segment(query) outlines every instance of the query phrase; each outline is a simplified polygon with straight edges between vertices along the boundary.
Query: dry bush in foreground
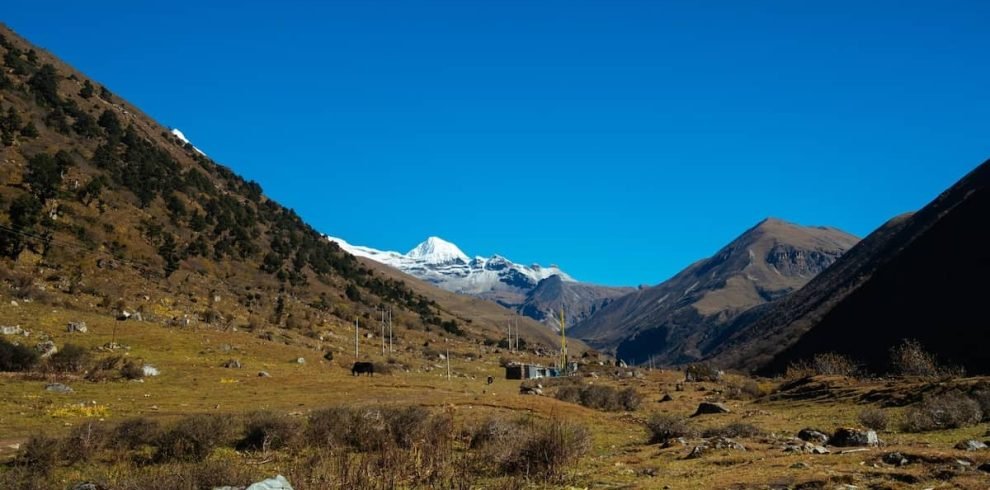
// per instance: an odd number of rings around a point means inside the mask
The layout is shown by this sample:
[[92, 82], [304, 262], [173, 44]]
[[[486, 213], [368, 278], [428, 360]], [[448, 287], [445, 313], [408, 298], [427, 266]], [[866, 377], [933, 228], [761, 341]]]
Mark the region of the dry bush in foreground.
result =
[[230, 420], [221, 416], [209, 415], [192, 415], [181, 420], [159, 437], [156, 442], [157, 450], [154, 460], [160, 463], [165, 462], [181, 461], [188, 462], [202, 460], [209, 456], [213, 449], [227, 442], [232, 432], [232, 425]]
[[582, 426], [567, 422], [558, 418], [552, 418], [546, 422], [541, 421], [533, 427], [531, 433], [512, 449], [501, 463], [502, 470], [510, 474], [515, 474], [547, 481], [562, 481], [567, 469], [578, 461], [590, 448], [590, 436], [587, 430]]
[[684, 418], [661, 413], [658, 412], [651, 415], [646, 421], [646, 425], [651, 435], [649, 442], [651, 444], [667, 442], [669, 440], [681, 437], [690, 437], [695, 434], [695, 430], [689, 426]]
[[299, 421], [283, 415], [277, 415], [270, 412], [256, 412], [248, 415], [245, 425], [245, 434], [237, 443], [237, 450], [260, 451], [266, 453], [270, 450], [295, 446], [302, 436], [302, 426]]
[[949, 368], [940, 365], [933, 354], [925, 350], [923, 346], [919, 341], [911, 339], [904, 339], [902, 343], [890, 349], [890, 365], [892, 371], [903, 376], [914, 376], [930, 378], [949, 376], [964, 376], [964, 371], [960, 368]]
[[587, 385], [583, 386], [573, 385], [568, 385], [560, 387], [555, 396], [558, 400], [579, 404], [586, 407], [604, 411], [634, 411], [642, 403], [642, 396], [633, 388], [618, 390], [612, 387], [603, 385]]
[[971, 426], [979, 423], [983, 416], [979, 403], [958, 392], [949, 392], [935, 397], [925, 397], [921, 402], [905, 411], [901, 430], [908, 432], [922, 432]]

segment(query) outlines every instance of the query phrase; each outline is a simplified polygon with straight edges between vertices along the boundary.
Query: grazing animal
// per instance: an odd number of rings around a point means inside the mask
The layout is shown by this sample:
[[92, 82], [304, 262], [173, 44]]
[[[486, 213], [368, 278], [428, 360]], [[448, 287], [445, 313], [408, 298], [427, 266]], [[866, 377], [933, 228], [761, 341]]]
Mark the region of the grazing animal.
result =
[[495, 379], [494, 378], [493, 376], [488, 376], [487, 379], [487, 384], [489, 385], [493, 384]]
[[352, 375], [356, 376], [363, 373], [367, 373], [369, 376], [373, 376], [374, 371], [374, 367], [373, 363], [369, 362], [355, 362], [352, 368]]

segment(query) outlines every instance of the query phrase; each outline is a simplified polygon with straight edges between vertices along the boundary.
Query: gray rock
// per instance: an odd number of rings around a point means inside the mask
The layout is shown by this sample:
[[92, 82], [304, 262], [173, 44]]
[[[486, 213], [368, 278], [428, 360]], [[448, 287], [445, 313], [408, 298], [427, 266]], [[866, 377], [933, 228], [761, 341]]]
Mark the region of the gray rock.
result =
[[789, 467], [792, 469], [806, 469], [810, 467], [807, 463], [802, 462], [798, 462], [793, 464]]
[[281, 475], [277, 475], [276, 477], [257, 482], [247, 487], [247, 490], [293, 490], [293, 488], [287, 480]]
[[269, 378], [272, 376], [267, 372], [265, 371], [260, 371], [258, 374], [258, 377]]
[[804, 428], [798, 432], [797, 436], [800, 440], [816, 443], [823, 445], [828, 443], [829, 439], [828, 435], [820, 431], [809, 428]]
[[985, 463], [981, 465], [980, 465], [977, 469], [984, 472], [990, 473], [990, 463]]
[[702, 402], [698, 407], [696, 411], [692, 416], [697, 416], [705, 414], [717, 414], [728, 413], [731, 411], [721, 403], [707, 402]]
[[731, 439], [724, 437], [716, 437], [707, 441], [706, 445], [712, 448], [717, 449], [730, 449], [744, 451], [747, 449], [743, 445]]
[[237, 359], [232, 359], [234, 358], [230, 359], [229, 359], [222, 364], [222, 367], [227, 368], [233, 369], [237, 369], [242, 367], [241, 362]]
[[305, 360], [303, 357], [300, 357], [295, 360], [296, 364], [303, 365], [304, 365], [306, 361]]
[[968, 451], [986, 450], [989, 447], [984, 443], [977, 440], [966, 440], [960, 442], [954, 446], [956, 449]]
[[665, 393], [663, 397], [660, 400], [660, 402], [666, 402], [673, 401], [674, 399], [669, 393]]
[[14, 325], [16, 326], [0, 326], [0, 334], [5, 335], [20, 335], [24, 333], [24, 330], [20, 326]]
[[53, 341], [47, 341], [39, 343], [35, 346], [36, 353], [37, 351], [43, 360], [47, 358], [58, 352], [58, 350]]
[[888, 453], [883, 456], [882, 460], [884, 463], [898, 466], [902, 466], [907, 465], [909, 461], [902, 453], [898, 452], [891, 452], [893, 453]]
[[61, 394], [70, 394], [75, 391], [70, 387], [61, 383], [50, 383], [45, 386], [45, 391]]
[[838, 428], [830, 439], [830, 444], [839, 447], [851, 447], [878, 446], [880, 442], [875, 431], [871, 430], [864, 430], [852, 428]]
[[82, 482], [74, 485], [69, 489], [74, 490], [104, 490], [107, 488], [96, 483], [88, 482]]
[[701, 457], [708, 451], [709, 447], [704, 445], [700, 445], [694, 447], [689, 453], [689, 454], [685, 456], [685, 459], [696, 459]]
[[87, 333], [88, 329], [85, 322], [69, 322], [67, 325], [67, 332], [72, 333]]

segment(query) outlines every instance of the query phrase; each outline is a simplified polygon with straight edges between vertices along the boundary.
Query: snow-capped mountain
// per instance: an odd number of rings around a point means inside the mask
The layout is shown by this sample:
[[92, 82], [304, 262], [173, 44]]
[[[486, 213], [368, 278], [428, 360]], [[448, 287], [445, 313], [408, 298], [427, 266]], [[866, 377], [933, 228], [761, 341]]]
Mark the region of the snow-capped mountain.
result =
[[[171, 134], [178, 138], [181, 141], [186, 144], [192, 144], [188, 139], [184, 134], [184, 133], [177, 128], [171, 128]], [[193, 150], [205, 156], [206, 154], [198, 148], [192, 145]]]
[[542, 280], [555, 275], [568, 283], [575, 280], [554, 265], [544, 267], [537, 264], [526, 266], [518, 264], [498, 255], [487, 258], [481, 257], [470, 258], [454, 244], [437, 237], [430, 237], [405, 254], [393, 251], [383, 251], [363, 246], [353, 245], [340, 238], [326, 237], [354, 256], [364, 257], [391, 266], [450, 291], [493, 299], [507, 305], [517, 303]]

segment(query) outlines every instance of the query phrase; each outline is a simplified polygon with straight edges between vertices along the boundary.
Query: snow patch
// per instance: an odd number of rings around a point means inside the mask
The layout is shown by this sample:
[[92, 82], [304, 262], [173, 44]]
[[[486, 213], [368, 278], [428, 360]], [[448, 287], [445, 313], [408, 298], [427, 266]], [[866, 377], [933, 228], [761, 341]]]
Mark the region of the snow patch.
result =
[[[184, 134], [184, 133], [177, 128], [172, 128], [170, 132], [176, 137], [184, 144], [192, 144], [189, 140]], [[195, 146], [192, 146], [193, 150], [206, 157], [206, 154]]]

